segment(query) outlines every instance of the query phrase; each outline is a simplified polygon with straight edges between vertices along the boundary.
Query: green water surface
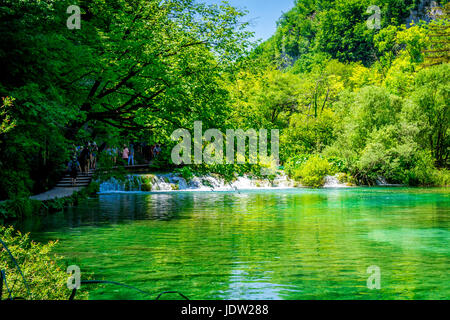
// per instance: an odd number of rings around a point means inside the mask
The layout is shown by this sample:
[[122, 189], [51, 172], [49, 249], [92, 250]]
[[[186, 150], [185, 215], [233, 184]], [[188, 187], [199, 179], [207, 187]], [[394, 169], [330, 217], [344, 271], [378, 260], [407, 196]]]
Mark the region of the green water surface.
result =
[[[60, 239], [56, 252], [65, 255], [67, 263], [80, 266], [83, 277], [119, 281], [153, 293], [171, 290], [181, 291], [191, 299], [448, 299], [450, 295], [450, 279], [448, 266], [450, 259], [450, 189], [364, 188], [311, 190], [307, 189], [237, 192], [189, 192], [150, 194], [122, 194], [100, 195], [98, 199], [88, 199], [78, 206], [39, 221], [30, 221], [22, 228], [32, 232], [32, 238], [41, 241]], [[147, 299], [148, 297], [128, 289], [111, 286], [83, 286], [84, 290], [89, 289], [91, 299]], [[379, 266], [381, 273], [381, 290], [367, 288], [367, 269], [371, 266]]]

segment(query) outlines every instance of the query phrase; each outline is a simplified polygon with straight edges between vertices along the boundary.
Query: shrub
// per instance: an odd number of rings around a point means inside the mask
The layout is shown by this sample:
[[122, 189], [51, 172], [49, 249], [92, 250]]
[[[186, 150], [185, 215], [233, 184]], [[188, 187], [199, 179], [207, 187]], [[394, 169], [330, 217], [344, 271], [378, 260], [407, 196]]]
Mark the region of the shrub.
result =
[[14, 199], [2, 201], [0, 204], [0, 224], [5, 221], [21, 219], [34, 215], [40, 215], [62, 211], [65, 207], [78, 204], [79, 200], [83, 199], [96, 194], [99, 190], [99, 184], [96, 182], [92, 182], [89, 186], [77, 192], [70, 196], [62, 198], [57, 198], [55, 199], [42, 201], [32, 200], [27, 197], [18, 197]]
[[193, 179], [194, 175], [194, 174], [190, 168], [191, 167], [185, 166], [180, 169], [176, 169], [175, 172], [178, 173], [188, 182]]
[[252, 171], [252, 166], [247, 164], [243, 165], [231, 164], [215, 164], [211, 165], [205, 164], [201, 164], [203, 165], [195, 166], [195, 170], [198, 175], [216, 174], [223, 178], [226, 182], [230, 182], [235, 180], [236, 175], [241, 176], [245, 173]]
[[101, 183], [107, 181], [108, 181], [112, 178], [124, 182], [127, 180], [128, 173], [126, 169], [122, 166], [118, 166], [113, 168], [112, 163], [110, 159], [103, 154], [100, 159], [98, 165], [99, 169], [94, 172], [93, 180]]
[[436, 168], [433, 173], [433, 181], [435, 186], [439, 186], [446, 187], [450, 186], [450, 170], [446, 169], [437, 170]]
[[331, 175], [339, 173], [344, 173], [349, 171], [349, 169], [345, 161], [339, 158], [335, 157], [328, 157], [327, 160], [329, 162], [330, 166], [330, 170], [329, 174]]
[[34, 213], [39, 211], [41, 203], [38, 201], [31, 200], [28, 198], [14, 198], [16, 199], [6, 200], [0, 203], [0, 221], [15, 219], [20, 219], [31, 216]]
[[[14, 231], [12, 227], [7, 228], [0, 226], [0, 237], [7, 246], [13, 256], [16, 260], [26, 281], [26, 286], [16, 266], [6, 250], [0, 245], [0, 270], [3, 270], [10, 289], [13, 288], [11, 298], [21, 298], [39, 300], [64, 300], [69, 298], [71, 292], [67, 287], [67, 281], [68, 277], [60, 261], [62, 258], [54, 255], [51, 253], [57, 242], [50, 242], [47, 244], [41, 244], [31, 241], [28, 234], [23, 235], [19, 232]], [[77, 293], [77, 299], [86, 299], [88, 293], [81, 291]], [[2, 298], [5, 298], [9, 296], [6, 286], [3, 286]]]
[[2, 182], [0, 186], [0, 199], [11, 199], [19, 197], [26, 197], [30, 195], [33, 188], [33, 182], [27, 172], [23, 170], [15, 169], [0, 167], [0, 178]]
[[294, 179], [301, 182], [305, 186], [309, 186], [314, 188], [318, 188], [324, 185], [325, 180], [325, 176], [330, 172], [330, 165], [328, 161], [324, 159], [317, 155], [312, 155], [306, 163], [294, 172]]
[[287, 175], [291, 177], [294, 177], [296, 171], [303, 165], [307, 162], [310, 156], [311, 155], [305, 154], [299, 154], [289, 158], [285, 163], [284, 168]]
[[356, 181], [355, 180], [352, 176], [345, 173], [340, 172], [335, 175], [340, 183], [345, 184], [348, 186], [351, 186], [356, 185]]
[[406, 177], [403, 183], [413, 186], [431, 186], [436, 185], [434, 178], [434, 172], [436, 171], [433, 157], [432, 157], [431, 153], [423, 151], [418, 151], [417, 154], [412, 157], [414, 164], [411, 169], [405, 170], [404, 169]]
[[142, 176], [141, 179], [141, 191], [145, 191], [147, 192], [152, 191], [153, 181], [153, 176]]

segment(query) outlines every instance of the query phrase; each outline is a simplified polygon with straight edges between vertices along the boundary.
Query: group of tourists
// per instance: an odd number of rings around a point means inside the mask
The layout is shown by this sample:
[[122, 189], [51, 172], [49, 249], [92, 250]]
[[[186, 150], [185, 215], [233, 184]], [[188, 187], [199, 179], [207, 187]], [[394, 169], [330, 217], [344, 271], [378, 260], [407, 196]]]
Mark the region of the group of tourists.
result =
[[106, 152], [109, 156], [113, 164], [116, 165], [118, 156], [122, 159], [123, 165], [127, 166], [134, 166], [135, 162], [134, 153], [134, 145], [130, 143], [130, 147], [125, 144], [124, 144], [122, 149], [120, 149], [114, 146], [115, 147], [110, 147], [106, 149]]
[[72, 185], [76, 184], [77, 177], [79, 172], [86, 174], [88, 174], [91, 170], [95, 170], [97, 165], [97, 158], [99, 150], [97, 145], [95, 141], [93, 142], [88, 142], [83, 146], [77, 146], [73, 145], [73, 152], [72, 157], [68, 164], [68, 171], [70, 176], [72, 180]]
[[[95, 170], [97, 165], [97, 160], [99, 149], [95, 141], [93, 142], [88, 142], [83, 146], [77, 146], [73, 145], [73, 153], [70, 161], [69, 161], [67, 170], [72, 180], [72, 185], [76, 185], [77, 176], [79, 172], [87, 174], [92, 170]], [[106, 153], [110, 158], [113, 165], [117, 165], [118, 159], [121, 159], [124, 166], [135, 166], [135, 148], [143, 155], [145, 161], [150, 161], [157, 158], [161, 152], [161, 145], [159, 144], [148, 145], [145, 143], [134, 143], [127, 145], [125, 143], [121, 149], [116, 146], [111, 146], [106, 148]], [[101, 147], [102, 151], [107, 144], [105, 143]]]
[[124, 145], [123, 147], [122, 154], [122, 158], [124, 165], [129, 165], [127, 166], [134, 165], [135, 165], [135, 160], [134, 156], [135, 152], [133, 144], [130, 144], [130, 146], [128, 149], [127, 145]]
[[124, 144], [122, 150], [115, 146], [111, 147], [109, 147], [105, 150], [114, 166], [115, 165], [117, 165], [117, 160], [120, 155], [121, 158], [124, 166], [125, 165], [135, 165], [135, 152], [133, 144], [130, 144], [129, 148], [126, 144]]
[[111, 163], [113, 163], [115, 165], [117, 162], [117, 158], [119, 153], [119, 149], [115, 146], [111, 147], [109, 147], [106, 149], [106, 153], [110, 158]]
[[122, 160], [123, 165], [127, 166], [131, 166], [136, 164], [135, 153], [137, 152], [143, 156], [144, 161], [148, 162], [158, 157], [161, 152], [161, 145], [159, 144], [148, 145], [145, 143], [132, 143], [128, 145], [124, 144], [120, 150], [117, 146], [109, 147], [105, 150], [110, 157], [111, 161], [114, 165], [117, 165], [118, 159]]

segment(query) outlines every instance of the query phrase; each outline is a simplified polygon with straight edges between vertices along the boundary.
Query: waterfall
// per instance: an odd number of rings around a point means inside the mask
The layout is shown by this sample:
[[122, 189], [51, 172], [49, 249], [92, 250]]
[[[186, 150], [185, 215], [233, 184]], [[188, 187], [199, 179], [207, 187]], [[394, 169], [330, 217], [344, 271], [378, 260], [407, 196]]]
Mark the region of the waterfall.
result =
[[123, 181], [115, 178], [114, 177], [100, 184], [100, 188], [99, 189], [100, 193], [109, 192], [113, 192], [136, 191], [141, 191], [141, 179], [136, 176], [130, 175], [125, 178], [127, 179]]
[[217, 175], [194, 176], [191, 180], [187, 181], [182, 177], [177, 174], [169, 173], [167, 174], [148, 174], [128, 175], [125, 180], [120, 180], [113, 178], [100, 184], [100, 193], [129, 192], [188, 191], [224, 191], [245, 190], [258, 189], [281, 188], [290, 188], [294, 187], [294, 183], [287, 176], [283, 175], [277, 177], [272, 181], [261, 179], [256, 179], [246, 175], [239, 177], [234, 181], [229, 183]]
[[378, 176], [375, 182], [378, 186], [389, 187], [401, 187], [405, 185], [399, 184], [394, 184], [390, 183], [382, 176]]
[[380, 176], [378, 176], [376, 180], [376, 184], [379, 186], [385, 186], [389, 185], [387, 181], [384, 177]]
[[109, 192], [113, 192], [113, 191], [117, 192], [121, 191], [125, 191], [125, 184], [121, 181], [114, 178], [110, 178], [109, 180], [104, 182], [100, 184], [100, 188], [99, 189], [100, 193]]
[[325, 177], [325, 181], [324, 188], [339, 188], [348, 187], [348, 185], [339, 181], [338, 176], [338, 175], [333, 176], [329, 176], [329, 175]]

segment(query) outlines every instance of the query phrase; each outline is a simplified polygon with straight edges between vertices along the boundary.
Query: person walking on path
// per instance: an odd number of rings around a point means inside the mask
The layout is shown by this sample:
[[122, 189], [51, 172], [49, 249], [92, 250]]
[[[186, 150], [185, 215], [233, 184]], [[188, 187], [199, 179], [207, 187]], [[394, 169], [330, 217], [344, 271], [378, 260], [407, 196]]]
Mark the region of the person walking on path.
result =
[[124, 162], [124, 165], [127, 165], [129, 156], [129, 150], [125, 144], [124, 147], [124, 148], [122, 152], [122, 158]]
[[90, 158], [88, 144], [86, 144], [84, 148], [82, 150], [78, 159], [78, 162], [80, 163], [80, 167], [83, 169], [81, 170], [84, 174], [88, 174], [89, 170], [89, 160]]
[[119, 152], [117, 147], [115, 146], [113, 146], [112, 151], [111, 149], [112, 155], [113, 165], [116, 165], [117, 163], [117, 157]]
[[128, 161], [128, 166], [133, 165], [133, 167], [135, 163], [134, 160], [134, 153], [135, 153], [133, 144], [130, 145]]
[[161, 146], [158, 144], [157, 143], [154, 149], [154, 157], [157, 158], [161, 152]]
[[78, 174], [78, 170], [82, 171], [81, 170], [81, 167], [79, 161], [78, 163], [77, 158], [75, 154], [71, 161], [69, 161], [68, 166], [68, 171], [71, 178], [72, 186], [75, 186], [76, 184]]
[[98, 147], [95, 141], [94, 141], [92, 145], [91, 152], [91, 157], [90, 155], [91, 163], [91, 167], [94, 171], [96, 169], [96, 165], [98, 152]]

